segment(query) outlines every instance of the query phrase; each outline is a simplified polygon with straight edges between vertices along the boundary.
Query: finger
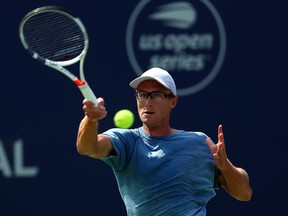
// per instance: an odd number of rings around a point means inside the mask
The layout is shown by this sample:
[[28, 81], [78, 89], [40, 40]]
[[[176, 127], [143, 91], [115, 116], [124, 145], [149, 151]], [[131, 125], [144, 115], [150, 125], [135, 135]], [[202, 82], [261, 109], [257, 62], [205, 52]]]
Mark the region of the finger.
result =
[[99, 97], [97, 100], [98, 104], [98, 107], [101, 109], [105, 109], [103, 110], [107, 109], [105, 107], [105, 103], [103, 98]]
[[220, 125], [218, 127], [218, 142], [223, 142], [224, 144], [224, 138], [223, 127], [224, 126]]
[[219, 125], [218, 128], [218, 138], [220, 134], [223, 134], [223, 129], [222, 125]]
[[220, 143], [224, 143], [224, 134], [222, 133], [221, 132], [218, 136], [218, 142]]
[[215, 148], [215, 152], [213, 154], [214, 159], [219, 159], [220, 157], [219, 153], [220, 155], [219, 150], [220, 152], [219, 145], [219, 144], [214, 145], [217, 146]]
[[212, 155], [215, 155], [213, 154], [217, 153], [217, 145], [215, 145], [215, 144], [211, 138], [209, 137], [206, 138], [206, 143], [208, 146]]
[[218, 146], [218, 151], [217, 152], [220, 158], [221, 157], [225, 154], [223, 153], [225, 153], [223, 143], [221, 142], [219, 142], [217, 146]]
[[85, 111], [85, 115], [90, 119], [92, 120], [96, 120], [105, 118], [107, 114], [106, 110], [102, 110], [98, 108], [98, 110], [89, 111]]
[[214, 143], [209, 136], [208, 138], [207, 136], [206, 140], [206, 144], [210, 147], [211, 147], [215, 144]]
[[86, 99], [84, 99], [82, 103], [84, 105], [90, 107], [95, 107], [95, 104], [93, 102]]
[[104, 105], [104, 99], [102, 97], [98, 97], [100, 98], [97, 98], [97, 102], [103, 105]]

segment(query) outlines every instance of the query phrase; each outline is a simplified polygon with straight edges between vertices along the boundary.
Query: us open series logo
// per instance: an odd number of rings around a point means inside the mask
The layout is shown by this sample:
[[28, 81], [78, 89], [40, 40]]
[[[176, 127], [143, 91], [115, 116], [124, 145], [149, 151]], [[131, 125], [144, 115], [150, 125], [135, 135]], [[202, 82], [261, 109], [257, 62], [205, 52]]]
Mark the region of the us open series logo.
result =
[[216, 9], [209, 0], [192, 0], [186, 1], [164, 0], [141, 0], [132, 12], [127, 26], [126, 37], [126, 45], [128, 57], [133, 69], [139, 76], [146, 70], [154, 66], [160, 67], [168, 71], [173, 77], [177, 85], [177, 92], [179, 96], [184, 96], [193, 94], [201, 90], [211, 83], [220, 70], [225, 57], [226, 47], [226, 38], [225, 29], [220, 15]]

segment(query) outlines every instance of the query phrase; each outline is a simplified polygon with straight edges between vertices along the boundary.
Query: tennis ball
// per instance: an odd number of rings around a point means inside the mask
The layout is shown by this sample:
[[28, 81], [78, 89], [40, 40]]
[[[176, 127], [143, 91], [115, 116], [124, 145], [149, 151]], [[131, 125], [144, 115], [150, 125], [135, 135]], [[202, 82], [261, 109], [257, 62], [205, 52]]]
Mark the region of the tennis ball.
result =
[[126, 109], [122, 109], [117, 112], [114, 117], [114, 123], [116, 127], [121, 128], [125, 128], [125, 129], [129, 128], [133, 125], [134, 121], [134, 115], [130, 110]]

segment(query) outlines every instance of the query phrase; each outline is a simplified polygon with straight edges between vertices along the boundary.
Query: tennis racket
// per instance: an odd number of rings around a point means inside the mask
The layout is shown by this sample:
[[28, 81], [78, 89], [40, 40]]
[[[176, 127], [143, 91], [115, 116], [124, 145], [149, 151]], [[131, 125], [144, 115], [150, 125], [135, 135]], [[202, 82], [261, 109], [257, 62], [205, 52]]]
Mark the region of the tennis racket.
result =
[[[87, 100], [94, 102], [95, 106], [98, 106], [96, 97], [85, 79], [84, 72], [84, 61], [88, 48], [88, 36], [85, 28], [81, 20], [67, 9], [55, 6], [45, 6], [33, 10], [26, 14], [20, 23], [19, 30], [20, 39], [24, 47], [32, 56], [32, 57], [45, 65], [55, 69], [70, 78], [78, 87]], [[80, 62], [79, 71], [80, 79], [64, 67]]]

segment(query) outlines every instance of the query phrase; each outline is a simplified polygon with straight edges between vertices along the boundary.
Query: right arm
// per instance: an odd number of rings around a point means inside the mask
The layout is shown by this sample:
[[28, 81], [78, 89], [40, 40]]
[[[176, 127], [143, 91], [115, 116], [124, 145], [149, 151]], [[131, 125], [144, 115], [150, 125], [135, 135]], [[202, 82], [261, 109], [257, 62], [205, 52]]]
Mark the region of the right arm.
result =
[[110, 140], [107, 136], [103, 135], [98, 135], [98, 123], [99, 119], [106, 117], [107, 113], [104, 105], [104, 101], [102, 98], [98, 98], [98, 107], [95, 107], [93, 103], [85, 99], [83, 102], [83, 109], [85, 113], [85, 117], [82, 120], [78, 129], [77, 142], [76, 144], [78, 153], [84, 155], [95, 158], [102, 158], [107, 156], [113, 152], [114, 150], [113, 146]]

